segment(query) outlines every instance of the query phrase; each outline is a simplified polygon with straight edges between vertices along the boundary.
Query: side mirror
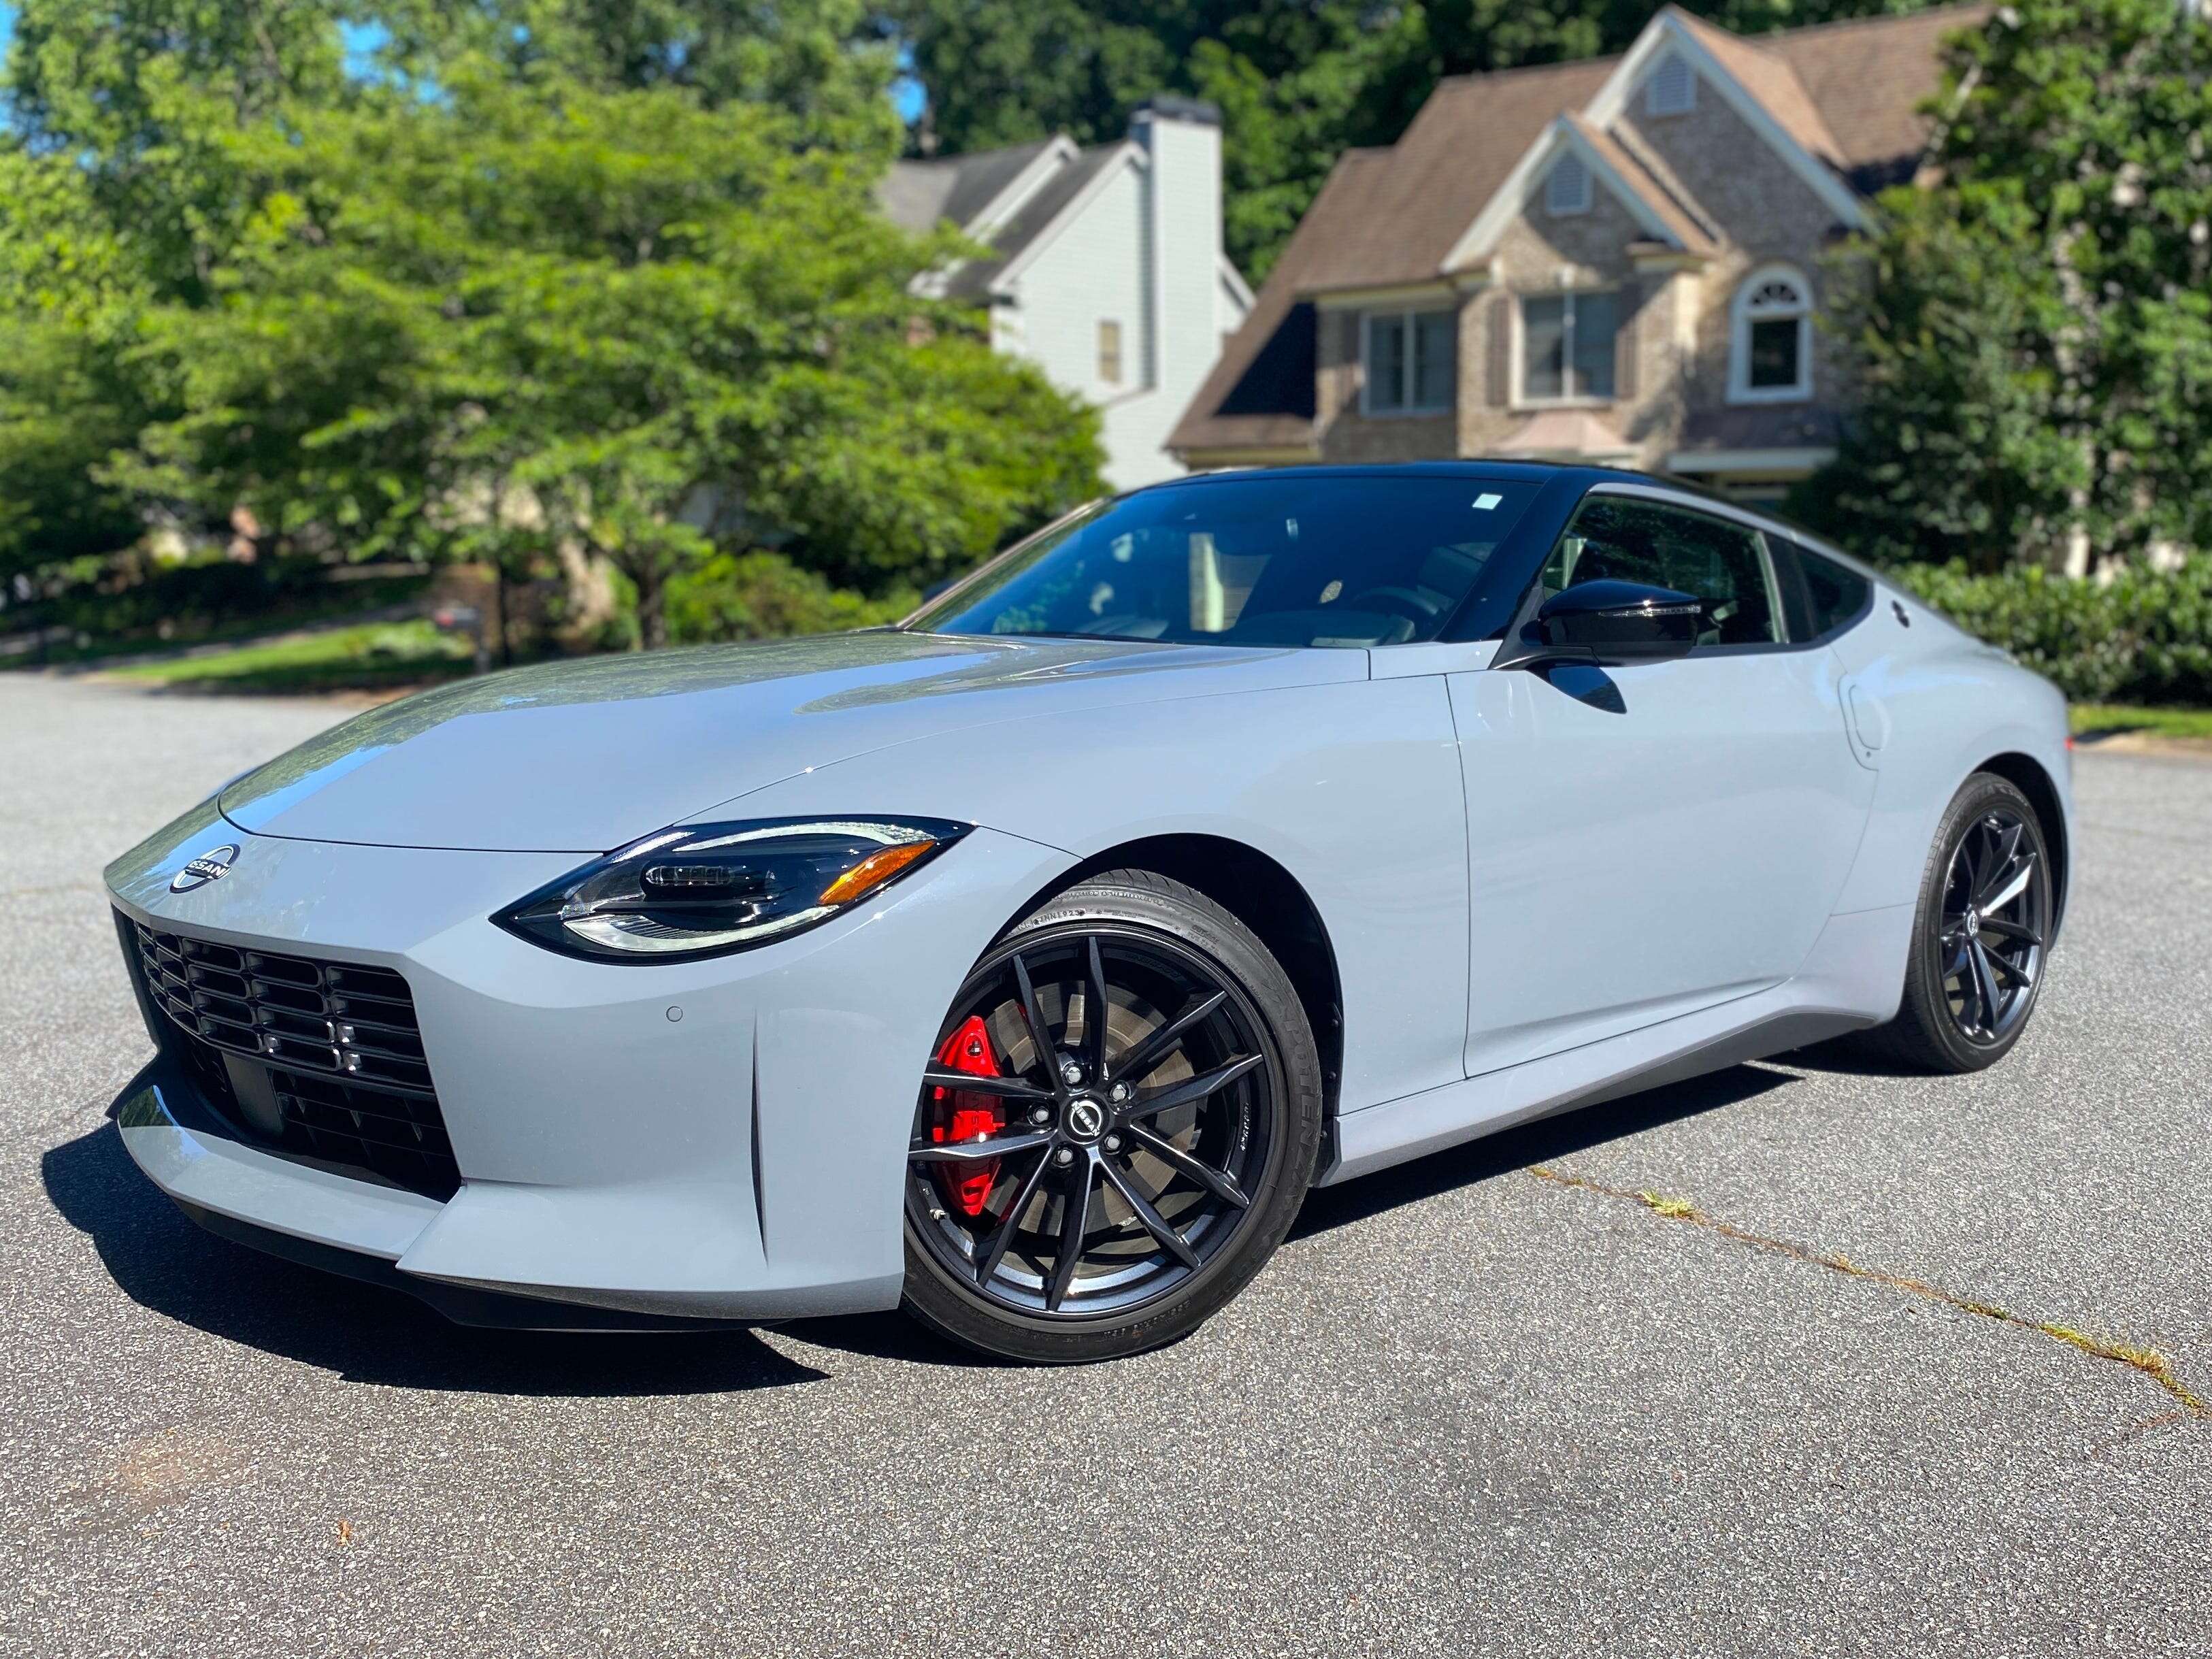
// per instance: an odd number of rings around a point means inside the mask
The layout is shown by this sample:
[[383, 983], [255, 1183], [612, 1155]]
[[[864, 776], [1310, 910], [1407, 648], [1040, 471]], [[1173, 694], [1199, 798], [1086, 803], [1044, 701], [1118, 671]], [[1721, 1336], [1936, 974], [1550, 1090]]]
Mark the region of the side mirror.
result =
[[1607, 579], [1575, 584], [1546, 600], [1500, 666], [1532, 666], [1543, 662], [1575, 660], [1626, 665], [1684, 657], [1696, 646], [1703, 619], [1704, 604], [1692, 595], [1650, 585]]

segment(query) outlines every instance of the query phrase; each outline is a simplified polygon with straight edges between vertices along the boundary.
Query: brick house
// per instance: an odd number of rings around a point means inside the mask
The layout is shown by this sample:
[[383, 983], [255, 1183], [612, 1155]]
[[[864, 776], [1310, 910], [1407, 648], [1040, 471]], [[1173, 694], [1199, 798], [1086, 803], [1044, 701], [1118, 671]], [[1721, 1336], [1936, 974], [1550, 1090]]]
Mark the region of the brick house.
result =
[[1668, 6], [1620, 57], [1451, 79], [1440, 84], [1395, 147], [1350, 151], [1339, 161], [1228, 347], [1170, 437], [1170, 447], [1190, 467], [1483, 455], [1591, 460], [1683, 476], [1745, 498], [1772, 498], [1831, 457], [1850, 396], [1849, 366], [1814, 325], [1832, 244], [1868, 223], [1873, 193], [1916, 175], [1928, 137], [1922, 106], [1938, 88], [1942, 39], [1986, 15], [1986, 7], [1954, 7], [1742, 38]]

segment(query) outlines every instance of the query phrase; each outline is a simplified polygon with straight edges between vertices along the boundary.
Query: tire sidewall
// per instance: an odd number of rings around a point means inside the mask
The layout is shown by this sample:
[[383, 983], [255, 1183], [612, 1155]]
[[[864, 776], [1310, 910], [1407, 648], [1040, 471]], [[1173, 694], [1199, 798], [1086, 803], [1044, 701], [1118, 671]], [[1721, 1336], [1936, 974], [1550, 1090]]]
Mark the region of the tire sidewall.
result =
[[1237, 1235], [1195, 1273], [1158, 1299], [1118, 1314], [1075, 1320], [1043, 1318], [985, 1302], [974, 1286], [959, 1282], [915, 1234], [912, 1216], [905, 1216], [906, 1308], [924, 1323], [957, 1341], [1002, 1358], [1035, 1363], [1082, 1363], [1124, 1356], [1176, 1340], [1216, 1312], [1250, 1281], [1287, 1233], [1310, 1187], [1320, 1146], [1323, 1104], [1320, 1060], [1296, 989], [1270, 953], [1233, 917], [1194, 890], [1149, 872], [1114, 872], [1079, 883], [1049, 899], [1000, 937], [978, 961], [979, 969], [1015, 946], [1104, 930], [1160, 938], [1200, 957], [1242, 1005], [1242, 1011], [1266, 1036], [1270, 1082], [1279, 1109], [1265, 1168]]
[[[1948, 1069], [1960, 1072], [1984, 1069], [2004, 1057], [2022, 1036], [2037, 1007], [2048, 962], [2049, 920], [2053, 915], [2051, 862], [2047, 836], [2033, 805], [2016, 786], [1992, 773], [1978, 773], [1969, 779], [1944, 813], [1924, 873], [1914, 924], [1912, 973], [1908, 976], [1907, 996], [1917, 999], [1919, 1023], [1948, 1061]], [[1942, 937], [1944, 896], [1951, 866], [1966, 832], [1988, 811], [2001, 805], [2018, 814], [2033, 835], [2037, 858], [2034, 879], [2040, 891], [2046, 937], [2043, 963], [2029, 988], [2027, 1004], [1996, 1042], [1984, 1044], [1967, 1038], [1953, 1020], [1944, 988]]]

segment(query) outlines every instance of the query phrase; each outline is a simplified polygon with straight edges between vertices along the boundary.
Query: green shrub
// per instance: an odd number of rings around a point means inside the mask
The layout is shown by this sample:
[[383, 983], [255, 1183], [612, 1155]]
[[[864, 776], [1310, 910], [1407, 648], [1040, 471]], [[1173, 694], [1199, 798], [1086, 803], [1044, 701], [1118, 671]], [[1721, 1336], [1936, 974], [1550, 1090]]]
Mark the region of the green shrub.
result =
[[2212, 558], [2200, 556], [2170, 573], [2132, 568], [2106, 583], [2070, 579], [2033, 568], [1977, 576], [1961, 566], [1893, 566], [1888, 574], [1977, 636], [2001, 647], [2057, 684], [2070, 698], [2089, 702], [2212, 705]]
[[671, 580], [664, 599], [672, 643], [760, 639], [842, 631], [895, 621], [919, 604], [913, 592], [894, 592], [878, 599], [835, 586], [780, 554], [758, 550], [740, 554], [715, 554], [695, 571]]

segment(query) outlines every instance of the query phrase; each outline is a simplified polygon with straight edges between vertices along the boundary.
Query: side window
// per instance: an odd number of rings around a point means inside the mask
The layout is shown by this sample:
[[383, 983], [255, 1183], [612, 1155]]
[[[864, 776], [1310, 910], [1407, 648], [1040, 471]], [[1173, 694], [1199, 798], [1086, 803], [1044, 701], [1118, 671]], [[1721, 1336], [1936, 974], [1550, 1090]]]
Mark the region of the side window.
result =
[[1820, 638], [1857, 621], [1870, 605], [1873, 586], [1867, 577], [1797, 543], [1795, 547], [1807, 594], [1808, 638]]
[[1611, 579], [1654, 585], [1693, 594], [1705, 604], [1701, 647], [1778, 643], [1785, 637], [1772, 568], [1760, 535], [1747, 527], [1681, 508], [1600, 494], [1585, 500], [1545, 567], [1542, 581], [1553, 592], [1578, 582]]

